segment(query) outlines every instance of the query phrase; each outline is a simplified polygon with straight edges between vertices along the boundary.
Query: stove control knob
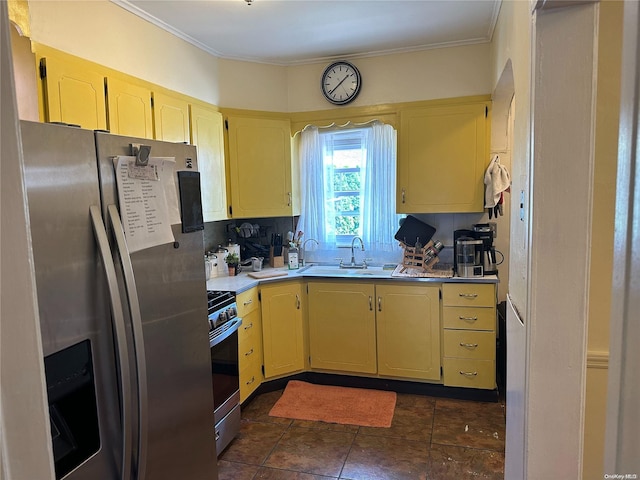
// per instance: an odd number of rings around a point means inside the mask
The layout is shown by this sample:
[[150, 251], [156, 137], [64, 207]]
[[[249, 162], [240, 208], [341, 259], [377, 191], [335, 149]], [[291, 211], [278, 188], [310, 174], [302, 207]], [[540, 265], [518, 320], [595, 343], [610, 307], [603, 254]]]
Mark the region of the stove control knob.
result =
[[236, 317], [237, 316], [237, 312], [235, 307], [230, 307], [227, 311], [228, 317], [231, 319]]
[[219, 313], [217, 324], [219, 325], [224, 323], [227, 321], [228, 315], [226, 311], [223, 311]]
[[211, 319], [208, 320], [209, 326], [209, 330], [210, 332], [214, 330], [214, 321]]

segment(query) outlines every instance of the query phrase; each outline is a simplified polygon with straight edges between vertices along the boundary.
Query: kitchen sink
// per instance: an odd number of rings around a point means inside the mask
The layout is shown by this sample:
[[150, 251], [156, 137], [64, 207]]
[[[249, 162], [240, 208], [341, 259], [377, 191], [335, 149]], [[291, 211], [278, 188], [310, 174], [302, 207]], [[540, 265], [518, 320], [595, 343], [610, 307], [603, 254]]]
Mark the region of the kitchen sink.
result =
[[391, 277], [393, 270], [385, 270], [381, 267], [377, 266], [371, 266], [366, 269], [358, 268], [348, 268], [338, 266], [316, 265], [309, 265], [300, 269], [300, 273], [306, 276], [331, 277], [364, 277], [387, 278]]

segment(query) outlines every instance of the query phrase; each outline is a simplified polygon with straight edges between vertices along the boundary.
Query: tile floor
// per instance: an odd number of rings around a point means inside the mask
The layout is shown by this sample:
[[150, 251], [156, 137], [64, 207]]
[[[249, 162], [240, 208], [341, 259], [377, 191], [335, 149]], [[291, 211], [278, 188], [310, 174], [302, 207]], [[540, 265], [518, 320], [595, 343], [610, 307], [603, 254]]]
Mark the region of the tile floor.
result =
[[219, 480], [324, 480], [335, 479], [368, 480], [426, 480], [503, 479], [504, 459], [505, 406], [503, 402], [492, 403], [440, 398], [418, 395], [398, 394], [392, 426], [388, 428], [362, 427], [270, 417], [267, 413], [282, 394], [280, 390], [259, 395], [243, 407], [241, 432], [218, 459]]

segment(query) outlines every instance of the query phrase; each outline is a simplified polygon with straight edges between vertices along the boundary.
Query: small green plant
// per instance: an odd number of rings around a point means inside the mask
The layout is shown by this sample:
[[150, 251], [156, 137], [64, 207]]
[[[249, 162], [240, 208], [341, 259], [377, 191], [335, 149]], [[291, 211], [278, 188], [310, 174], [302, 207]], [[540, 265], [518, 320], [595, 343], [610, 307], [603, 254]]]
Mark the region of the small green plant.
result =
[[239, 265], [239, 258], [237, 254], [235, 253], [231, 253], [226, 256], [225, 261], [229, 266]]

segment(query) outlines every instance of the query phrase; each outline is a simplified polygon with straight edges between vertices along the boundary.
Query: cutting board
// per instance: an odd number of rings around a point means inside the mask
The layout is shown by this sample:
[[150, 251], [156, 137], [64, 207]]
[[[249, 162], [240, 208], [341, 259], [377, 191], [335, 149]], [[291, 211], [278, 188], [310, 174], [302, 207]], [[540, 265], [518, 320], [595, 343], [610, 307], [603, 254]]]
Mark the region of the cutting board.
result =
[[396, 233], [394, 238], [399, 241], [405, 243], [407, 246], [414, 247], [417, 239], [419, 238], [420, 242], [424, 247], [431, 239], [436, 231], [434, 227], [423, 222], [412, 215], [408, 215], [404, 220], [399, 229]]
[[260, 279], [275, 277], [287, 276], [289, 272], [283, 271], [274, 271], [265, 270], [257, 272], [252, 272], [248, 273], [248, 276], [253, 278]]

